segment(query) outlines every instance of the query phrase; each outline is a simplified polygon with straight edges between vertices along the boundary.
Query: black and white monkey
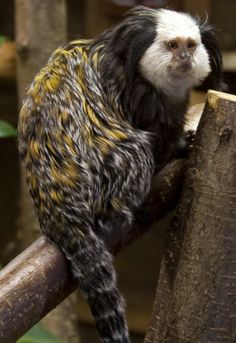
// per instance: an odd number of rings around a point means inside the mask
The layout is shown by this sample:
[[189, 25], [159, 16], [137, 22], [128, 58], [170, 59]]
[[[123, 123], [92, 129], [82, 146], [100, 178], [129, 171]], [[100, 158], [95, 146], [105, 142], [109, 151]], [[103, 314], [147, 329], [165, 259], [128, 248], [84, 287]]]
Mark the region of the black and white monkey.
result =
[[159, 171], [184, 145], [185, 134], [184, 129], [185, 117], [191, 89], [208, 79], [213, 89], [220, 88], [222, 72], [222, 59], [213, 29], [206, 23], [202, 24], [190, 15], [165, 9], [154, 10], [143, 7], [133, 9], [121, 23], [92, 40], [76, 40], [56, 50], [49, 59], [48, 63], [36, 76], [29, 89], [19, 117], [19, 149], [26, 168], [27, 181], [43, 233], [60, 247], [71, 264], [72, 271], [93, 313], [102, 343], [130, 343], [122, 298], [117, 289], [116, 278], [111, 256], [104, 243], [102, 237], [110, 227], [124, 228], [131, 225], [135, 212], [142, 204], [149, 191], [153, 174]]
[[[186, 13], [182, 13], [166, 9], [153, 10], [142, 7], [137, 7], [132, 10], [127, 18], [116, 27], [105, 32], [94, 42], [101, 42], [105, 43], [101, 65], [101, 74], [107, 94], [119, 94], [118, 101], [122, 106], [130, 123], [135, 127], [149, 132], [153, 132], [156, 138], [155, 157], [155, 165], [157, 170], [183, 145], [183, 126], [189, 101], [189, 95], [193, 87], [200, 86], [203, 82], [213, 89], [221, 89], [222, 83], [222, 58], [216, 38], [214, 29], [206, 22], [201, 23], [199, 19], [193, 17]], [[168, 140], [168, 150], [166, 148]]]

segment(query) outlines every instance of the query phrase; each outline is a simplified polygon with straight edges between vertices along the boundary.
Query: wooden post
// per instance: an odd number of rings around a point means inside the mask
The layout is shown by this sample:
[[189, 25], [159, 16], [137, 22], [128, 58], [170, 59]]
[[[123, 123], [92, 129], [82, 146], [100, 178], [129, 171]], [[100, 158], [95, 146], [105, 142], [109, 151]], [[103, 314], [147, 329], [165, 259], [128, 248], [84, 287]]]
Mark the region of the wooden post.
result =
[[187, 171], [182, 196], [172, 225], [168, 233], [164, 257], [162, 263], [152, 318], [149, 329], [146, 336], [145, 343], [229, 343], [236, 342], [236, 291], [236, 193], [236, 97], [222, 93], [210, 91], [196, 137], [196, 143], [190, 162], [190, 167]]

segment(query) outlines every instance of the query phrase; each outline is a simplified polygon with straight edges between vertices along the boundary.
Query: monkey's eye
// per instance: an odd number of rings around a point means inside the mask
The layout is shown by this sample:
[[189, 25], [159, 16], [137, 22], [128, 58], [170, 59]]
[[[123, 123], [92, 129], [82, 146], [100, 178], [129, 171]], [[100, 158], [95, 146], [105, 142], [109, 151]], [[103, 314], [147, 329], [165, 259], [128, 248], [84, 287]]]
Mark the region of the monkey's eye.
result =
[[174, 41], [169, 41], [167, 44], [168, 49], [171, 50], [175, 50], [179, 47], [178, 46], [177, 42], [173, 40]]
[[194, 41], [189, 41], [187, 44], [187, 46], [188, 50], [193, 51], [195, 51], [197, 45], [196, 44]]

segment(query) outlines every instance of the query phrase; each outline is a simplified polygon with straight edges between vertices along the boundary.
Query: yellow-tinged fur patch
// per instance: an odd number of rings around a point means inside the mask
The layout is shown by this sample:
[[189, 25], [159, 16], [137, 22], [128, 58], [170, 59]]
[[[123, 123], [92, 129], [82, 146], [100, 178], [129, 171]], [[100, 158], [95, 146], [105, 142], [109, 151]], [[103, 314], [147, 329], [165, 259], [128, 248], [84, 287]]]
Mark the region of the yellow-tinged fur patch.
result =
[[105, 155], [109, 153], [110, 152], [110, 148], [114, 148], [115, 147], [115, 143], [108, 139], [108, 138], [101, 136], [97, 136], [95, 139], [95, 145], [96, 143], [102, 153]]
[[39, 144], [36, 140], [32, 139], [30, 143], [30, 146], [29, 147], [31, 155], [35, 158], [38, 158], [40, 154], [40, 149]]
[[64, 200], [63, 199], [62, 193], [61, 195], [58, 191], [52, 190], [50, 192], [50, 196], [52, 200], [58, 203], [60, 203]]
[[[51, 175], [54, 181], [55, 182], [60, 184], [63, 185], [71, 187], [75, 186], [74, 178], [70, 177], [69, 179], [68, 175], [65, 174], [65, 170], [64, 169], [60, 169], [54, 166], [53, 166], [51, 170]], [[78, 171], [76, 174], [76, 179], [78, 176]]]

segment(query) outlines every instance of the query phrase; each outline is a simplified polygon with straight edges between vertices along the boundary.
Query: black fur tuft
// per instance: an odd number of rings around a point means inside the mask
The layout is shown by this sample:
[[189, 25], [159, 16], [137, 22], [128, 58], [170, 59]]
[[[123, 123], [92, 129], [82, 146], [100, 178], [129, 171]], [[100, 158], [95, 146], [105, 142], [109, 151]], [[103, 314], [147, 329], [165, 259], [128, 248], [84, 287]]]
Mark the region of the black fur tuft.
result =
[[223, 67], [222, 58], [220, 51], [220, 48], [216, 38], [216, 30], [211, 26], [208, 23], [204, 22], [200, 27], [200, 31], [203, 45], [204, 45], [207, 50], [209, 55], [211, 68], [212, 70], [210, 74], [206, 79], [203, 84], [207, 89], [211, 88], [217, 90], [222, 90], [223, 85], [222, 78], [222, 71]]
[[100, 41], [106, 42], [106, 46], [104, 50], [105, 54], [103, 61], [103, 76], [108, 80], [115, 77], [118, 81], [122, 74], [122, 83], [125, 83], [128, 88], [132, 87], [136, 71], [137, 71], [139, 62], [144, 53], [153, 42], [156, 35], [155, 28], [156, 30], [156, 19], [153, 15], [153, 11], [144, 7], [140, 6], [128, 12], [126, 19], [113, 29], [105, 32], [94, 41], [95, 45]]

